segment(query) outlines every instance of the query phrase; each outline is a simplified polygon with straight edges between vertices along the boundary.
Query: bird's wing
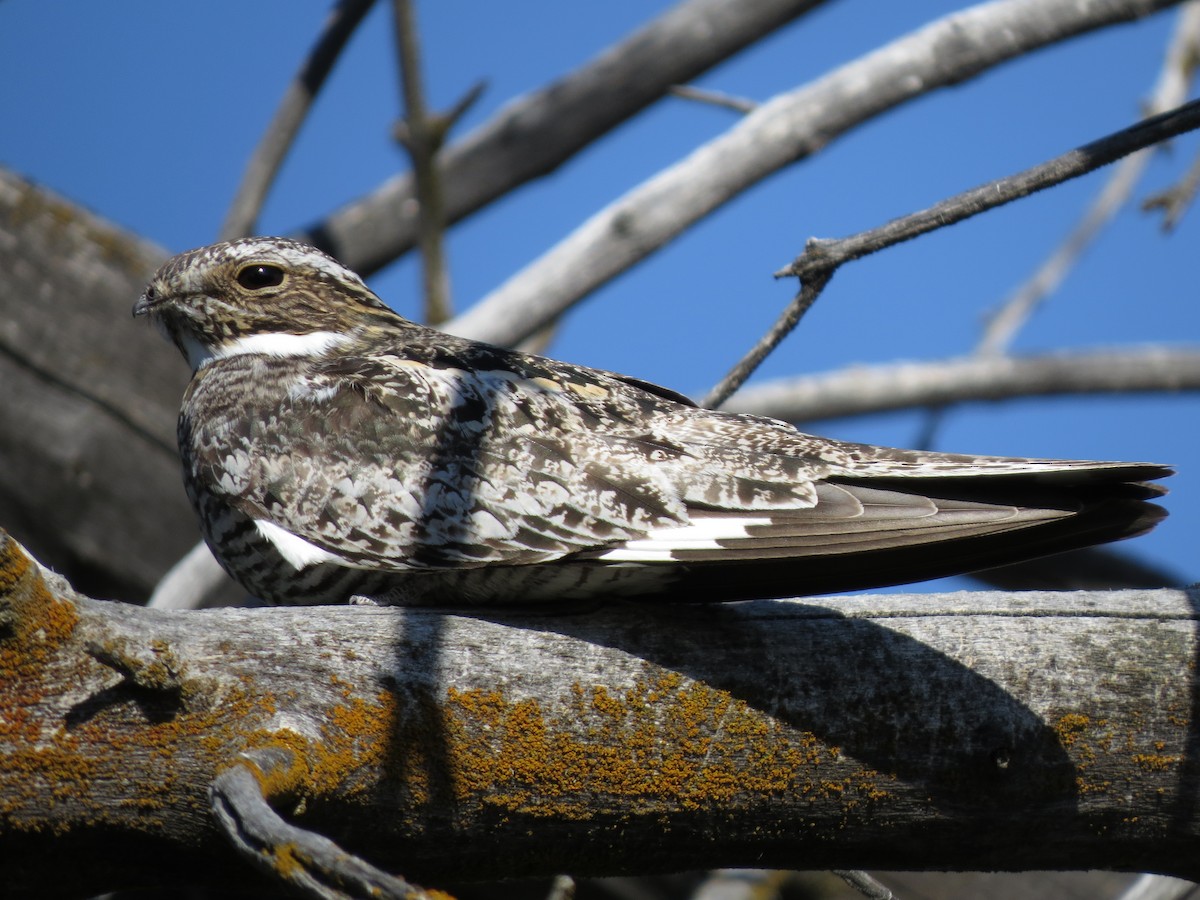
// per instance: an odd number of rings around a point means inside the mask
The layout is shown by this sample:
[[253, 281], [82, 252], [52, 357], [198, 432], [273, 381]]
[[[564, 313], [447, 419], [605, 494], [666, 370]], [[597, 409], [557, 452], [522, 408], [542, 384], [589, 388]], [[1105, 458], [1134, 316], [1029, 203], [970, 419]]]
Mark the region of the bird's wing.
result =
[[1105, 464], [928, 454], [841, 443], [801, 434], [783, 422], [696, 409], [607, 373], [510, 354], [494, 360], [381, 353], [332, 358], [293, 377], [272, 415], [242, 417], [262, 422], [246, 449], [249, 476], [228, 498], [289, 556], [305, 562], [333, 558], [343, 564], [381, 570], [462, 568], [547, 562], [571, 556], [614, 562], [700, 562], [717, 559], [834, 555], [1005, 532], [1076, 513], [1075, 496], [1047, 509], [1023, 509], [1007, 489], [959, 492], [930, 501], [931, 481], [1001, 477], [1123, 481], [1162, 474], [1122, 464], [1106, 474]]
[[251, 471], [227, 501], [260, 524], [260, 530], [298, 558], [316, 560], [329, 553], [341, 563], [375, 569], [432, 569], [543, 562], [633, 539], [655, 528], [687, 524], [692, 503], [751, 506], [812, 505], [812, 474], [799, 462], [783, 466], [764, 453], [758, 470], [720, 446], [690, 449], [651, 427], [657, 405], [686, 409], [667, 396], [651, 394], [597, 372], [580, 368], [461, 368], [389, 354], [338, 357], [293, 378], [274, 415], [247, 417], [263, 422], [245, 449]]

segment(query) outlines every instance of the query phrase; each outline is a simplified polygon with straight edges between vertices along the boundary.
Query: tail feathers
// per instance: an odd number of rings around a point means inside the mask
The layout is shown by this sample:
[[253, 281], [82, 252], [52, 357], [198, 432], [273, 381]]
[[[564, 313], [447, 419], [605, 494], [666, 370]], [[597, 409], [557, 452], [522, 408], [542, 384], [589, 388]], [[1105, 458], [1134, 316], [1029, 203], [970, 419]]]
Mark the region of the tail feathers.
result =
[[634, 564], [673, 570], [671, 593], [683, 600], [730, 600], [755, 597], [809, 595], [875, 587], [964, 573], [1138, 535], [1151, 529], [1167, 513], [1149, 501], [1166, 491], [1141, 480], [1171, 474], [1168, 468], [1146, 464], [1081, 464], [1052, 471], [990, 473], [985, 475], [830, 479], [819, 484], [816, 507], [753, 513], [696, 509], [688, 526], [659, 528], [643, 537], [575, 558], [610, 564]]

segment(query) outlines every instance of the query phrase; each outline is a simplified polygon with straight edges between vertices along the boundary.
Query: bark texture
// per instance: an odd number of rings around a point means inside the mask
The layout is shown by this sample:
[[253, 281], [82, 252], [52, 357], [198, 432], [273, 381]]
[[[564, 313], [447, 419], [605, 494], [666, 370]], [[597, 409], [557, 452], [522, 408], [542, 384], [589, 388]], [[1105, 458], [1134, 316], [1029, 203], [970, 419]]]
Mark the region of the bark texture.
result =
[[[0, 861], [12, 890], [44, 890], [48, 881], [80, 892], [175, 877], [181, 864], [199, 880], [230, 878], [232, 856], [210, 811], [209, 785], [241, 759], [281, 815], [385, 869], [425, 882], [556, 873], [609, 874], [722, 866], [817, 868], [1091, 868], [1160, 871], [1195, 879], [1198, 837], [1195, 650], [1198, 594], [1180, 591], [865, 596], [701, 607], [620, 604], [593, 609], [453, 613], [382, 608], [230, 609], [171, 613], [85, 599], [37, 568], [10, 539], [0, 546]], [[266, 769], [248, 761], [273, 755], [288, 765]], [[272, 857], [281, 874], [296, 861], [281, 851]]]
[[183, 494], [173, 424], [188, 375], [176, 352], [151, 330], [131, 321], [131, 307], [151, 273], [166, 256], [165, 251], [0, 168], [0, 385], [0, 520], [46, 562], [92, 594], [144, 599], [161, 574], [199, 539], [194, 517]]

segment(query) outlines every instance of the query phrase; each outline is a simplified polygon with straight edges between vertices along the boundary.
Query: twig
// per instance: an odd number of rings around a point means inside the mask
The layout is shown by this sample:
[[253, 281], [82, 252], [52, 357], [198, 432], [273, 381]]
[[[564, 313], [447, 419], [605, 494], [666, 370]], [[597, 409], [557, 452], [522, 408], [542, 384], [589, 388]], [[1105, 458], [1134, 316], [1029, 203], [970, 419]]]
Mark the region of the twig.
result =
[[775, 273], [777, 277], [795, 276], [803, 279], [834, 269], [844, 263], [949, 225], [1093, 171], [1140, 149], [1200, 127], [1200, 103], [1199, 99], [1150, 118], [1017, 174], [988, 183], [954, 196], [930, 208], [892, 221], [880, 227], [838, 240], [810, 239], [804, 252], [792, 263]]
[[288, 824], [273, 811], [264, 798], [254, 768], [266, 779], [277, 776], [294, 763], [293, 755], [287, 750], [274, 749], [252, 751], [246, 754], [246, 762], [227, 769], [216, 777], [210, 791], [212, 811], [224, 834], [242, 857], [272, 878], [286, 882], [290, 888], [304, 896], [325, 900], [350, 900], [354, 898], [381, 900], [432, 900], [426, 891], [378, 869], [318, 834]]
[[316, 44], [287, 90], [248, 164], [232, 204], [220, 229], [220, 240], [228, 240], [253, 233], [266, 195], [304, 120], [312, 103], [345, 45], [372, 5], [372, 0], [341, 0], [330, 15]]
[[1150, 196], [1143, 203], [1143, 210], [1150, 211], [1160, 209], [1164, 211], [1162, 227], [1166, 231], [1171, 231], [1177, 226], [1183, 215], [1192, 204], [1200, 187], [1200, 154], [1197, 154], [1182, 179], [1169, 189]]
[[678, 97], [729, 109], [740, 113], [747, 114], [754, 111], [759, 104], [755, 101], [722, 92], [694, 87], [689, 85], [674, 85], [669, 88], [669, 93]]
[[716, 408], [725, 402], [745, 381], [762, 362], [794, 328], [816, 300], [832, 276], [834, 268], [817, 274], [805, 279], [793, 300], [764, 336], [758, 342], [726, 375], [700, 403], [705, 406]]
[[1083, 217], [1061, 245], [1047, 258], [1033, 275], [1013, 293], [990, 318], [975, 351], [983, 356], [1006, 353], [1019, 330], [1037, 308], [1062, 282], [1086, 249], [1128, 199], [1149, 161], [1153, 148], [1148, 148], [1131, 155], [1122, 161]]
[[846, 883], [853, 887], [870, 900], [892, 900], [895, 896], [892, 891], [864, 871], [852, 870], [835, 870], [835, 874], [842, 878]]
[[446, 327], [455, 333], [511, 346], [621, 272], [657, 250], [699, 220], [768, 175], [819, 150], [852, 127], [940, 86], [957, 85], [997, 64], [1072, 35], [1149, 13], [1165, 4], [1159, 0], [1126, 0], [1082, 5], [1071, 0], [1006, 0], [979, 5], [943, 18], [834, 71], [812, 83], [764, 103], [724, 133], [595, 214], [561, 242]]
[[1091, 143], [1008, 178], [1002, 178], [944, 200], [933, 207], [840, 240], [810, 239], [804, 251], [793, 263], [775, 273], [777, 277], [799, 276], [802, 287], [786, 311], [751, 351], [745, 355], [704, 400], [705, 405], [718, 406], [736, 391], [796, 324], [813, 303], [840, 265], [978, 214], [1091, 171], [1136, 150], [1200, 126], [1200, 100], [1188, 104]]
[[416, 182], [418, 203], [418, 243], [422, 257], [426, 323], [436, 326], [449, 319], [452, 313], [448, 272], [443, 241], [445, 214], [441, 177], [437, 164], [437, 156], [448, 132], [455, 122], [482, 93], [482, 83], [476, 85], [447, 115], [431, 115], [426, 105], [420, 62], [420, 47], [412, 0], [393, 0], [396, 39], [406, 117], [395, 126], [394, 135], [409, 153]]

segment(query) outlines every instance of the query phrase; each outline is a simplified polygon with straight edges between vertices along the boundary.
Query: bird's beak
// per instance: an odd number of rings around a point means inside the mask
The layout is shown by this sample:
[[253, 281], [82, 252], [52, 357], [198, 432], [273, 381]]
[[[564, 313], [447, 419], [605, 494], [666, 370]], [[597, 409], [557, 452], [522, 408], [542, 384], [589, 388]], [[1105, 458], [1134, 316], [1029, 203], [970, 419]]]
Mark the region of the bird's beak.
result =
[[160, 298], [156, 294], [153, 289], [148, 287], [141, 295], [132, 308], [132, 313], [133, 317], [141, 317], [149, 314], [154, 307], [160, 302]]

